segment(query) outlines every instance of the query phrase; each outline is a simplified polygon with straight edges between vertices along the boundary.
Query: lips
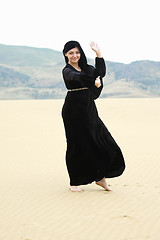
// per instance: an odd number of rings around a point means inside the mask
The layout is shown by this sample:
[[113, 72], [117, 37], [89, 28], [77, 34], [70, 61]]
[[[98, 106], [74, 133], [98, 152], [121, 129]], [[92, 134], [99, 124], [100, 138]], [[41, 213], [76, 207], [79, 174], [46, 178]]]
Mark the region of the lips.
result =
[[74, 58], [71, 60], [75, 61], [79, 60], [79, 58]]

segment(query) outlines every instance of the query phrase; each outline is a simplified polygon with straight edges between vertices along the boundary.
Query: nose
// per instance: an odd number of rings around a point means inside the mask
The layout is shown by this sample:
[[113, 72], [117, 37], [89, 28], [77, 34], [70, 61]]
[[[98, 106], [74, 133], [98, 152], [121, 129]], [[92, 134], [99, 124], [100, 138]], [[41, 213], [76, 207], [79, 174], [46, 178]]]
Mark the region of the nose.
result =
[[77, 55], [78, 54], [74, 53], [74, 57], [77, 57]]

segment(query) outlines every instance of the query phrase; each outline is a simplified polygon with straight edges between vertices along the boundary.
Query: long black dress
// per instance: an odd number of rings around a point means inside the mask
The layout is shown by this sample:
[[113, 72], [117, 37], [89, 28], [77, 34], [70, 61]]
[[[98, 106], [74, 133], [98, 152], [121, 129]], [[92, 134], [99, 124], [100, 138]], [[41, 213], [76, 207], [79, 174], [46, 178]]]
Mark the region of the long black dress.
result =
[[[96, 58], [95, 63], [95, 67], [91, 66], [88, 67], [88, 73], [78, 71], [69, 64], [66, 65], [62, 72], [65, 84], [68, 90], [78, 89], [75, 91], [68, 91], [65, 100], [62, 110], [62, 116], [64, 124], [67, 142], [66, 163], [70, 179], [70, 185], [82, 185], [91, 183], [94, 181], [98, 181], [104, 177], [109, 178], [116, 177], [122, 174], [125, 168], [124, 158], [119, 147], [104, 124], [99, 117], [94, 100], [99, 97], [103, 87], [103, 83], [102, 79], [105, 75], [106, 71], [105, 63], [103, 58]], [[95, 79], [97, 76], [101, 77], [101, 87], [97, 88], [95, 85]], [[87, 89], [79, 89], [87, 87]]]

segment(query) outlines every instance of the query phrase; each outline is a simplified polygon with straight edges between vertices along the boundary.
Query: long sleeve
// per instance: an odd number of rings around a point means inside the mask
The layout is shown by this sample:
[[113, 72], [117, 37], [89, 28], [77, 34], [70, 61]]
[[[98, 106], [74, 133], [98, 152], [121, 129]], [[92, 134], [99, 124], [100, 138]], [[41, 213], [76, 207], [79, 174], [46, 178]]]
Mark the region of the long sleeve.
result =
[[96, 57], [95, 62], [95, 66], [97, 74], [98, 77], [99, 75], [102, 79], [105, 75], [106, 73], [106, 67], [105, 62], [103, 58], [100, 58]]
[[63, 77], [67, 88], [70, 89], [85, 87], [90, 87], [94, 86], [95, 79], [94, 79], [83, 72], [78, 72], [72, 69], [73, 68], [66, 67], [65, 69], [64, 67], [62, 74], [63, 72]]
[[96, 77], [100, 76], [101, 84], [101, 85], [98, 89], [95, 85], [92, 89], [92, 92], [94, 99], [97, 99], [100, 95], [102, 91], [103, 87], [103, 82], [102, 78], [105, 76], [106, 72], [106, 67], [105, 62], [103, 58], [100, 58], [96, 57], [95, 62], [95, 67]]

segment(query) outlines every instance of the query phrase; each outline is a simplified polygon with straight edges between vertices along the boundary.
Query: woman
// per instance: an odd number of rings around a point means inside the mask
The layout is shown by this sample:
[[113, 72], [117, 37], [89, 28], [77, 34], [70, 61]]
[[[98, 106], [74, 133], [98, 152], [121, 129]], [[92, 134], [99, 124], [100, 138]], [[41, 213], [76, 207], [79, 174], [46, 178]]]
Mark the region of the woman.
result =
[[83, 185], [91, 183], [95, 181], [97, 185], [102, 186], [106, 191], [111, 191], [105, 179], [108, 178], [116, 177], [122, 174], [125, 168], [124, 159], [120, 149], [99, 117], [94, 100], [98, 98], [103, 88], [103, 83], [102, 79], [105, 75], [106, 71], [105, 63], [100, 51], [98, 45], [93, 42], [90, 43], [91, 48], [96, 54], [95, 67], [88, 65], [86, 57], [79, 43], [75, 41], [70, 41], [65, 44], [63, 51], [66, 63], [66, 65], [62, 71], [65, 84], [68, 90], [62, 110], [62, 114], [65, 130], [67, 142], [66, 163], [70, 179], [70, 190], [74, 192], [78, 192], [82, 191], [79, 185]]

